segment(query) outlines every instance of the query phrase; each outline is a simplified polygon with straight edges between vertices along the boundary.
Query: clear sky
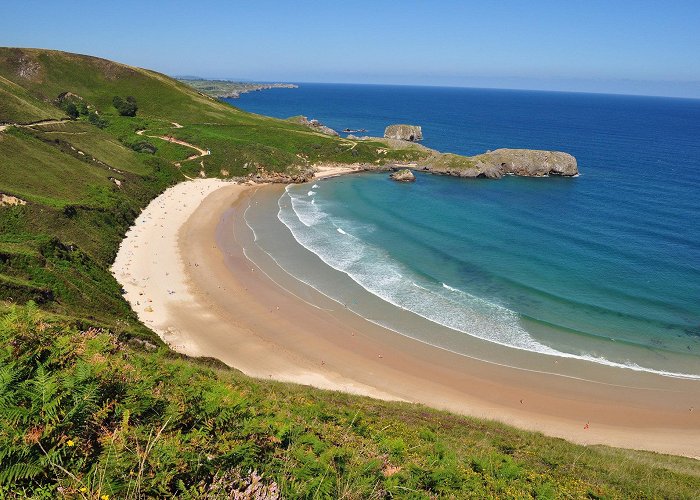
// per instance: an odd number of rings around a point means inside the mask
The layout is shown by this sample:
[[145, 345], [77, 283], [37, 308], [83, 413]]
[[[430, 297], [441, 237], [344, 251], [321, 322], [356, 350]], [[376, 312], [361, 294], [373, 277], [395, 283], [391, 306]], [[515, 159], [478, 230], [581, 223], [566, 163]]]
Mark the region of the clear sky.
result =
[[593, 0], [393, 1], [373, 0], [318, 1], [302, 0], [284, 1], [262, 0], [234, 1], [82, 0], [5, 0], [0, 8], [0, 46], [43, 47], [95, 55], [171, 74], [270, 81], [381, 83], [544, 89], [700, 97], [700, 0]]

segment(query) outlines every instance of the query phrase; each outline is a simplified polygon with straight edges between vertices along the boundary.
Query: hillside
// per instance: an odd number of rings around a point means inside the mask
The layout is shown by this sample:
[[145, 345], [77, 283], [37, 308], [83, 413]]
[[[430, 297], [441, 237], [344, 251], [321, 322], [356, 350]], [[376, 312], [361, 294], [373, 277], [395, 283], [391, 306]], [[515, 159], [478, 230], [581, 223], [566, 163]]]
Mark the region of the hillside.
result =
[[[0, 48], [0, 124], [13, 124], [0, 133], [0, 192], [29, 203], [20, 207], [0, 211], [0, 299], [35, 300], [46, 309], [112, 326], [119, 320], [122, 329], [149, 335], [134, 319], [119, 293], [118, 285], [107, 271], [123, 234], [140, 209], [167, 186], [189, 177], [210, 176], [233, 178], [256, 174], [293, 173], [303, 171], [316, 162], [375, 162], [417, 157], [418, 151], [376, 152], [385, 145], [371, 142], [354, 145], [288, 122], [246, 113], [200, 93], [164, 75], [92, 57], [45, 50]], [[138, 110], [135, 117], [120, 116], [113, 104], [114, 96], [135, 98]], [[67, 107], [72, 104], [81, 111], [76, 119], [68, 119]], [[206, 157], [191, 157], [198, 153], [184, 143], [210, 151]]]
[[[320, 134], [294, 123], [250, 114], [208, 97], [164, 75], [92, 57], [45, 50], [1, 48], [0, 53], [0, 179], [0, 471], [0, 497], [138, 498], [149, 497], [228, 498], [236, 492], [257, 490], [263, 498], [347, 498], [439, 497], [582, 498], [693, 498], [700, 489], [700, 464], [690, 459], [601, 447], [586, 447], [497, 424], [405, 404], [385, 402], [304, 387], [252, 379], [213, 360], [189, 360], [169, 350], [131, 311], [109, 269], [122, 237], [141, 209], [168, 186], [192, 176], [242, 177], [258, 173], [294, 175], [319, 162], [378, 164], [395, 160], [415, 161], [426, 154], [420, 148], [387, 149], [387, 143], [368, 141], [356, 143]], [[121, 116], [114, 105], [114, 96], [136, 99], [136, 116]]]

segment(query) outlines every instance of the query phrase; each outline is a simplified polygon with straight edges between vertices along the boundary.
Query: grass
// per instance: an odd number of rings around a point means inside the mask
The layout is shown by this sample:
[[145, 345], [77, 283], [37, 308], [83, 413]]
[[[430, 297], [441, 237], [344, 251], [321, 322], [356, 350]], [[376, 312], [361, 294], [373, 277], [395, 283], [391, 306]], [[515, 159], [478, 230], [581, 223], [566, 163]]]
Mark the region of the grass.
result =
[[[155, 334], [138, 321], [109, 270], [121, 239], [142, 208], [167, 187], [199, 172], [202, 160], [206, 176], [243, 176], [261, 170], [283, 172], [318, 163], [414, 161], [430, 153], [416, 146], [391, 147], [382, 141], [357, 142], [325, 136], [293, 123], [246, 113], [207, 97], [163, 75], [85, 56], [33, 49], [0, 49], [0, 122], [24, 122], [64, 115], [51, 104], [60, 93], [74, 92], [104, 120], [104, 129], [88, 123], [85, 116], [64, 124], [9, 129], [0, 133], [0, 191], [27, 200], [27, 205], [0, 208], [0, 497], [55, 497], [61, 493], [71, 498], [127, 497], [225, 497], [254, 483], [290, 498], [494, 497], [583, 498], [692, 498], [700, 489], [698, 463], [687, 459], [598, 447], [587, 448], [485, 421], [464, 418], [412, 405], [382, 402], [303, 387], [251, 379], [212, 360], [189, 360], [166, 349]], [[211, 150], [211, 156], [187, 162], [192, 149], [135, 134], [145, 128], [148, 135], [170, 135]], [[136, 97], [139, 109], [135, 118], [119, 117], [111, 104], [114, 95]], [[146, 140], [158, 148], [154, 154], [134, 152], [131, 145]]]
[[131, 172], [140, 175], [147, 174], [150, 170], [141, 160], [136, 152], [113, 135], [87, 123], [81, 122], [70, 122], [61, 124], [41, 127], [44, 136], [50, 139], [66, 141], [90, 157], [101, 158], [108, 158], [110, 162], [109, 166], [119, 170]]
[[100, 189], [107, 189], [111, 188], [107, 173], [86, 163], [89, 159], [69, 150], [62, 149], [58, 143], [43, 140], [25, 129], [14, 128], [0, 134], [0, 191], [13, 194], [21, 198], [50, 206], [61, 207], [69, 203], [99, 203], [96, 194]]
[[102, 495], [118, 498], [177, 496], [186, 498], [223, 497], [239, 490], [251, 474], [261, 476], [265, 488], [279, 491], [286, 498], [434, 498], [439, 497], [514, 498], [694, 498], [700, 489], [700, 463], [689, 459], [600, 447], [586, 447], [482, 420], [457, 416], [415, 405], [385, 402], [300, 386], [252, 379], [207, 361], [182, 358], [165, 349], [145, 349], [106, 330], [71, 325], [69, 321], [49, 315], [30, 305], [0, 307], [0, 456], [4, 465], [0, 475], [0, 491], [51, 497], [60, 490], [68, 497], [98, 498]]
[[2, 121], [9, 123], [28, 123], [42, 120], [63, 118], [64, 113], [59, 110], [50, 104], [39, 100], [33, 97], [22, 87], [7, 79], [0, 77], [0, 117]]

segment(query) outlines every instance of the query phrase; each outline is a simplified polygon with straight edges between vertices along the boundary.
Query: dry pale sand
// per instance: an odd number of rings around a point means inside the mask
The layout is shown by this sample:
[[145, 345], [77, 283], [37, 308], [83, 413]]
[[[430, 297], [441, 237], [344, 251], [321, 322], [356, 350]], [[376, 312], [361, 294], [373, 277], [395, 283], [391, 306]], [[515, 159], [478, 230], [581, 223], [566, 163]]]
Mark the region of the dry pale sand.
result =
[[[323, 370], [292, 353], [287, 352], [257, 336], [254, 325], [239, 322], [237, 318], [216, 310], [207, 293], [203, 293], [190, 281], [190, 273], [198, 268], [198, 260], [202, 262], [202, 269], [208, 269], [206, 258], [197, 258], [200, 250], [216, 249], [213, 234], [205, 246], [184, 256], [178, 244], [182, 231], [197, 231], [203, 227], [202, 212], [196, 211], [205, 198], [210, 202], [206, 205], [226, 208], [235, 202], [240, 193], [252, 187], [246, 184], [236, 184], [216, 179], [197, 179], [181, 183], [169, 189], [150, 203], [127, 233], [112, 267], [112, 272], [125, 290], [125, 296], [143, 323], [150, 327], [173, 349], [190, 356], [215, 357], [251, 376], [270, 378], [387, 399], [398, 399], [390, 394], [342, 377], [331, 371]], [[225, 285], [216, 283], [210, 293], [227, 294]], [[192, 237], [186, 234], [184, 240], [191, 241]], [[212, 214], [212, 210], [206, 210], [207, 216]], [[191, 216], [190, 225], [184, 227]]]
[[698, 457], [700, 453], [700, 382], [621, 372], [606, 384], [501, 366], [436, 349], [367, 322], [320, 294], [307, 302], [280, 286], [244, 256], [242, 246], [252, 243], [241, 216], [253, 189], [279, 189], [279, 187], [249, 187], [208, 179], [179, 184], [152, 202], [139, 218], [122, 245], [112, 270], [140, 318], [178, 351], [195, 356], [213, 356], [254, 377], [277, 379], [382, 398], [412, 401], [465, 414], [489, 418], [584, 444], [598, 443]]
[[323, 178], [327, 178], [354, 173], [360, 172], [366, 169], [360, 165], [319, 165], [315, 167], [316, 171], [314, 177], [318, 179]]

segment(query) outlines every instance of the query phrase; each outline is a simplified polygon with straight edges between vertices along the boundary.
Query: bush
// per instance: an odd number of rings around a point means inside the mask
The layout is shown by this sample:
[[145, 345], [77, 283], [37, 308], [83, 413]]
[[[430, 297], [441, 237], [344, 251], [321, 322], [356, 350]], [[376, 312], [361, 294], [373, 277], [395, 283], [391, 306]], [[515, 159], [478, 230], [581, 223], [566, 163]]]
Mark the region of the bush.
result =
[[77, 107], [73, 102], [69, 102], [65, 107], [65, 111], [68, 116], [72, 119], [74, 120], [78, 118], [79, 114], [78, 108]]
[[99, 128], [103, 129], [107, 127], [108, 123], [106, 119], [105, 119], [95, 112], [90, 112], [87, 116], [88, 121]]
[[135, 98], [129, 95], [125, 100], [118, 96], [113, 97], [113, 104], [121, 116], [127, 116], [132, 117], [136, 116], [137, 109], [137, 104]]
[[130, 146], [134, 151], [139, 152], [151, 154], [155, 154], [157, 150], [156, 146], [146, 141], [140, 141], [135, 143]]

